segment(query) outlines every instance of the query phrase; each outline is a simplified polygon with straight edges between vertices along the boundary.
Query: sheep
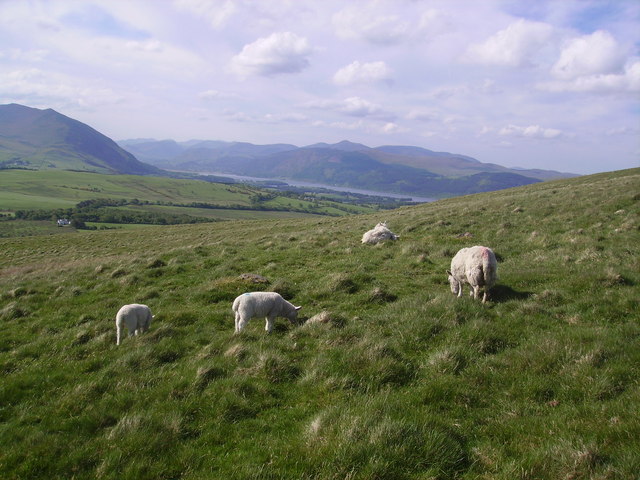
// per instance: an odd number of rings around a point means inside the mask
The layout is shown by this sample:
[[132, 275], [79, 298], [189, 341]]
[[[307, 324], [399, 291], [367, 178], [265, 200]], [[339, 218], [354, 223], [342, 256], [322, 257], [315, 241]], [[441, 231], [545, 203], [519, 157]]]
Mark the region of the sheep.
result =
[[468, 283], [471, 288], [470, 295], [477, 299], [482, 288], [484, 291], [482, 302], [486, 303], [489, 289], [493, 287], [497, 280], [497, 261], [494, 253], [490, 248], [482, 246], [474, 246], [469, 248], [463, 248], [456, 253], [451, 262], [451, 270], [447, 270], [448, 277], [452, 293], [460, 297], [462, 296], [463, 284]]
[[117, 345], [120, 345], [124, 326], [126, 326], [130, 337], [132, 335], [137, 335], [148, 330], [152, 319], [155, 317], [151, 312], [150, 308], [146, 305], [138, 304], [129, 304], [121, 307], [116, 316], [116, 321]]
[[287, 318], [293, 323], [296, 321], [298, 312], [301, 308], [300, 306], [295, 306], [286, 300], [279, 294], [275, 292], [250, 292], [239, 295], [234, 301], [231, 309], [235, 314], [235, 333], [239, 333], [252, 317], [266, 316], [266, 322], [265, 329], [268, 334], [273, 330], [274, 321], [276, 317], [282, 317]]
[[390, 231], [387, 226], [386, 222], [381, 222], [376, 225], [373, 229], [368, 231], [364, 233], [362, 239], [362, 243], [371, 244], [375, 244], [389, 239], [393, 240], [397, 240], [399, 236]]

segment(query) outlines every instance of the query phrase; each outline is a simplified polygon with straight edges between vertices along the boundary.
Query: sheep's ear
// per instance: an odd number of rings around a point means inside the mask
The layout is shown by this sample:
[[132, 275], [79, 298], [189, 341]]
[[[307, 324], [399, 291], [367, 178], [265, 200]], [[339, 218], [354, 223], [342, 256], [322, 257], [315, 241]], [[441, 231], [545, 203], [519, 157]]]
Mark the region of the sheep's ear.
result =
[[294, 306], [295, 310], [297, 311], [301, 309], [303, 307], [301, 306]]
[[448, 270], [446, 270], [447, 274], [452, 276], [452, 273]]

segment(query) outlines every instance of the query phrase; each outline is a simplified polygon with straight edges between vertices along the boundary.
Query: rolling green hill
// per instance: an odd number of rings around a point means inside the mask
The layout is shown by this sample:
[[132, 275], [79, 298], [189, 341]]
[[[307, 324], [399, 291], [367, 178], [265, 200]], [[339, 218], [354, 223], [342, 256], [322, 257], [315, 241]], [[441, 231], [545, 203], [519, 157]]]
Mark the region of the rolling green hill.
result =
[[[366, 204], [366, 199], [359, 204], [349, 204], [310, 194], [275, 193], [241, 184], [224, 184], [193, 180], [151, 176], [119, 175], [109, 175], [87, 172], [78, 172], [54, 169], [34, 171], [28, 170], [0, 170], [0, 214], [20, 215], [32, 218], [35, 210], [45, 212], [35, 216], [49, 219], [79, 214], [77, 206], [108, 208], [112, 213], [151, 214], [158, 218], [182, 216], [215, 220], [285, 217], [316, 217], [320, 215], [341, 215], [372, 212], [378, 209], [378, 205]], [[14, 226], [0, 221], [0, 236], [5, 236], [2, 231]], [[122, 223], [150, 223], [147, 221], [128, 221]], [[64, 209], [75, 209], [65, 213]]]
[[[0, 477], [10, 479], [45, 478], [106, 479], [464, 479], [633, 479], [640, 470], [640, 262], [640, 168], [454, 198], [370, 215], [231, 222], [0, 239]], [[499, 281], [488, 304], [452, 296], [444, 273], [458, 248], [479, 244], [493, 247], [499, 262]], [[292, 325], [280, 318], [272, 335], [265, 334], [263, 319], [253, 319], [242, 334], [234, 336], [231, 303], [236, 295], [251, 290], [275, 290], [302, 308], [302, 321], [318, 315], [319, 321]], [[149, 332], [115, 345], [114, 315], [122, 304], [147, 303], [156, 315]], [[400, 240], [375, 246], [360, 244], [362, 233], [384, 219]]]

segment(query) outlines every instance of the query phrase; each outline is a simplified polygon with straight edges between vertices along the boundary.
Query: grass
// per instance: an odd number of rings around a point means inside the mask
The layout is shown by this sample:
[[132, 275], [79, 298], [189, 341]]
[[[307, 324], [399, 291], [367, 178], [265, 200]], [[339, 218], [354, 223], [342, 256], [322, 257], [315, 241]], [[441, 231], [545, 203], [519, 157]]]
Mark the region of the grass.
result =
[[[446, 200], [369, 215], [338, 218], [275, 219], [0, 239], [0, 449], [1, 478], [236, 479], [633, 479], [640, 470], [640, 385], [640, 304], [640, 169], [634, 169]], [[457, 249], [476, 244], [491, 246], [499, 258], [499, 282], [488, 305], [451, 295], [444, 272]], [[231, 303], [237, 294], [253, 290], [275, 290], [302, 307], [302, 320], [319, 315], [315, 321], [295, 326], [280, 318], [272, 335], [265, 335], [263, 319], [253, 319], [241, 335], [233, 335]], [[156, 315], [148, 334], [115, 344], [114, 315], [123, 303], [146, 302]], [[361, 234], [382, 219], [401, 237], [399, 241], [369, 247], [360, 243]], [[268, 282], [255, 283], [242, 273], [260, 274]]]

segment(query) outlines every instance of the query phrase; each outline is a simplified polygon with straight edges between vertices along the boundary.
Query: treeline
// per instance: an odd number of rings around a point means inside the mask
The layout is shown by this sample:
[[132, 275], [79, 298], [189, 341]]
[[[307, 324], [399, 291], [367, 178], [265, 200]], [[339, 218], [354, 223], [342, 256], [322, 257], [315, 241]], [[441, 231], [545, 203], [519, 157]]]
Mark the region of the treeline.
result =
[[96, 228], [87, 226], [85, 222], [123, 224], [141, 224], [164, 225], [187, 224], [219, 221], [217, 219], [187, 214], [174, 214], [141, 210], [141, 211], [122, 209], [129, 206], [158, 206], [205, 209], [278, 211], [295, 211], [325, 215], [331, 215], [319, 209], [318, 204], [296, 207], [266, 205], [262, 203], [276, 197], [269, 194], [257, 194], [250, 199], [251, 205], [234, 204], [230, 205], [224, 205], [202, 202], [180, 203], [165, 201], [151, 202], [147, 200], [131, 199], [112, 199], [106, 198], [85, 200], [80, 202], [74, 207], [69, 208], [25, 210], [16, 210], [13, 216], [6, 219], [27, 220], [50, 220], [55, 222], [59, 219], [68, 219], [73, 227], [83, 229]]
[[92, 229], [85, 222], [123, 224], [140, 224], [163, 225], [190, 224], [196, 223], [213, 222], [218, 220], [205, 217], [200, 217], [183, 214], [178, 215], [144, 211], [137, 212], [133, 211], [118, 210], [114, 208], [70, 208], [66, 209], [42, 210], [17, 210], [14, 214], [13, 219], [20, 220], [50, 220], [54, 222], [62, 218], [70, 220], [71, 226], [81, 229]]

